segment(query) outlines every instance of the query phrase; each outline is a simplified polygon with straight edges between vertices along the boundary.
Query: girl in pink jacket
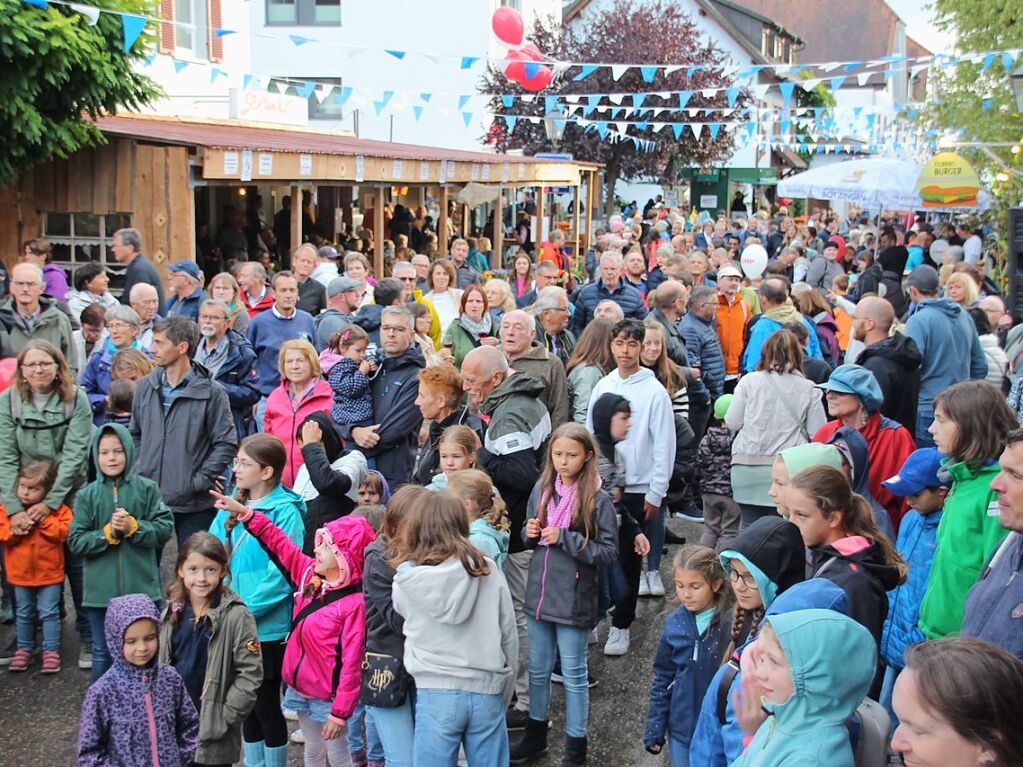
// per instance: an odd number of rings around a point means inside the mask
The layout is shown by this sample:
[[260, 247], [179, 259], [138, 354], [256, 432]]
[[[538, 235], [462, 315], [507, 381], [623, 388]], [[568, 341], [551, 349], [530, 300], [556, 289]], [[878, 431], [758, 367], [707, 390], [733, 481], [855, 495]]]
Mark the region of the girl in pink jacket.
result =
[[268, 549], [272, 558], [295, 588], [292, 625], [283, 660], [282, 677], [287, 686], [283, 707], [298, 712], [300, 726], [305, 737], [305, 765], [343, 765], [351, 763], [346, 739], [340, 737], [360, 695], [360, 679], [365, 639], [365, 608], [361, 588], [365, 549], [376, 537], [365, 518], [350, 516], [331, 521], [315, 533], [314, 557], [307, 556], [261, 512], [251, 509], [228, 497], [218, 494], [217, 507], [227, 510]]

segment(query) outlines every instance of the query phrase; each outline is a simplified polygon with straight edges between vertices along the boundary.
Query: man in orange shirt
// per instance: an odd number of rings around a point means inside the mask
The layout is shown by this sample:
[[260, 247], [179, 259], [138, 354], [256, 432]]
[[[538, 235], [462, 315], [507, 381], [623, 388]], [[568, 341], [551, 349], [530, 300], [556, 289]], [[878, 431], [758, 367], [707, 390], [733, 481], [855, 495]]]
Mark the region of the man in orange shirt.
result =
[[717, 276], [717, 292], [718, 298], [717, 321], [717, 332], [725, 360], [725, 378], [724, 391], [729, 394], [734, 390], [739, 376], [739, 364], [743, 346], [744, 328], [752, 312], [745, 300], [738, 292], [741, 281], [741, 273], [737, 267], [730, 263], [719, 268]]

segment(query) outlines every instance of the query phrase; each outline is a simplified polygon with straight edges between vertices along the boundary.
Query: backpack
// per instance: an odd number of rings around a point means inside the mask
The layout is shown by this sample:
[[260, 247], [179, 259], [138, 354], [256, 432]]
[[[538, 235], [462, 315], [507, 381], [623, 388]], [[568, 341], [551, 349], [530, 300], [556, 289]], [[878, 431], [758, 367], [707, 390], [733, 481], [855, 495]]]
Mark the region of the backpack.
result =
[[23, 402], [21, 397], [17, 392], [12, 390], [10, 398], [10, 404], [11, 416], [17, 427], [25, 430], [32, 431], [48, 430], [67, 426], [71, 421], [76, 405], [76, 400], [68, 401], [63, 401], [64, 420], [60, 422], [36, 426], [26, 425], [22, 420], [22, 414]]

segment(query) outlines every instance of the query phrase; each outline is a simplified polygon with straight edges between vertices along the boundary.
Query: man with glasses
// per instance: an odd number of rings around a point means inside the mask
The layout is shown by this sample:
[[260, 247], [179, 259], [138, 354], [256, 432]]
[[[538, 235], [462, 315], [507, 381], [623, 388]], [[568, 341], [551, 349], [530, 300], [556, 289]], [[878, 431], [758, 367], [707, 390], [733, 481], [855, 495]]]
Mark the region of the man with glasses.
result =
[[162, 318], [158, 313], [160, 308], [159, 295], [154, 286], [144, 283], [137, 283], [132, 287], [129, 299], [129, 304], [136, 312], [140, 319], [140, 327], [137, 339], [143, 348], [148, 349], [151, 344], [154, 324]]
[[201, 273], [198, 266], [194, 261], [184, 260], [167, 265], [171, 275], [171, 285], [174, 293], [168, 301], [165, 308], [166, 316], [180, 315], [196, 321], [198, 317], [200, 307], [207, 297], [201, 285], [200, 278]]
[[392, 492], [401, 486], [410, 482], [422, 419], [422, 413], [416, 402], [419, 390], [419, 373], [426, 365], [422, 352], [414, 341], [414, 322], [412, 313], [404, 306], [386, 306], [381, 313], [380, 344], [383, 354], [371, 383], [372, 400], [376, 423], [368, 427], [344, 426], [341, 431], [343, 437], [356, 443], [368, 460], [375, 461], [376, 469], [382, 473]]
[[559, 269], [553, 262], [545, 261], [537, 265], [534, 272], [534, 288], [516, 299], [516, 306], [521, 309], [531, 306], [535, 302], [540, 291], [547, 287], [556, 286]]
[[15, 265], [10, 274], [10, 286], [11, 296], [0, 304], [0, 323], [9, 336], [9, 344], [0, 343], [0, 347], [9, 346], [9, 356], [17, 355], [29, 340], [47, 340], [60, 350], [71, 368], [79, 369], [70, 320], [57, 306], [55, 300], [43, 297], [45, 286], [43, 271], [38, 265], [26, 262]]
[[567, 329], [572, 314], [567, 293], [564, 289], [556, 286], [549, 286], [541, 290], [533, 307], [536, 324], [537, 342], [565, 365], [571, 355], [576, 342], [575, 336]]
[[439, 348], [441, 339], [441, 322], [432, 302], [424, 298], [421, 290], [417, 287], [418, 277], [415, 265], [408, 262], [396, 262], [392, 269], [392, 276], [402, 283], [402, 299], [405, 304], [418, 303], [426, 306], [430, 313], [431, 321], [429, 335], [434, 344], [435, 348]]
[[253, 407], [260, 399], [261, 393], [257, 385], [256, 355], [246, 338], [230, 328], [230, 308], [221, 301], [209, 299], [202, 304], [199, 313], [199, 326], [202, 339], [198, 342], [192, 361], [205, 367], [213, 379], [221, 384], [227, 392], [239, 441], [256, 431], [253, 420]]

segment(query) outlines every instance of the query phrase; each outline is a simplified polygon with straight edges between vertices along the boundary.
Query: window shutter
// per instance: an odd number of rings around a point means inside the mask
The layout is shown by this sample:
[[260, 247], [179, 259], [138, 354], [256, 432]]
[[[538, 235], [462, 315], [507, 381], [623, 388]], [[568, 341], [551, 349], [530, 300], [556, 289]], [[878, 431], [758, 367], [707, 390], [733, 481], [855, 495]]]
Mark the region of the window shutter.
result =
[[221, 29], [222, 25], [221, 0], [209, 0], [208, 6], [209, 18], [209, 39], [210, 62], [219, 62], [223, 60], [223, 38], [216, 35], [217, 30]]
[[159, 36], [158, 49], [160, 53], [171, 54], [174, 52], [175, 44], [175, 29], [173, 24], [174, 14], [174, 0], [160, 0], [160, 15], [163, 20], [159, 26]]

